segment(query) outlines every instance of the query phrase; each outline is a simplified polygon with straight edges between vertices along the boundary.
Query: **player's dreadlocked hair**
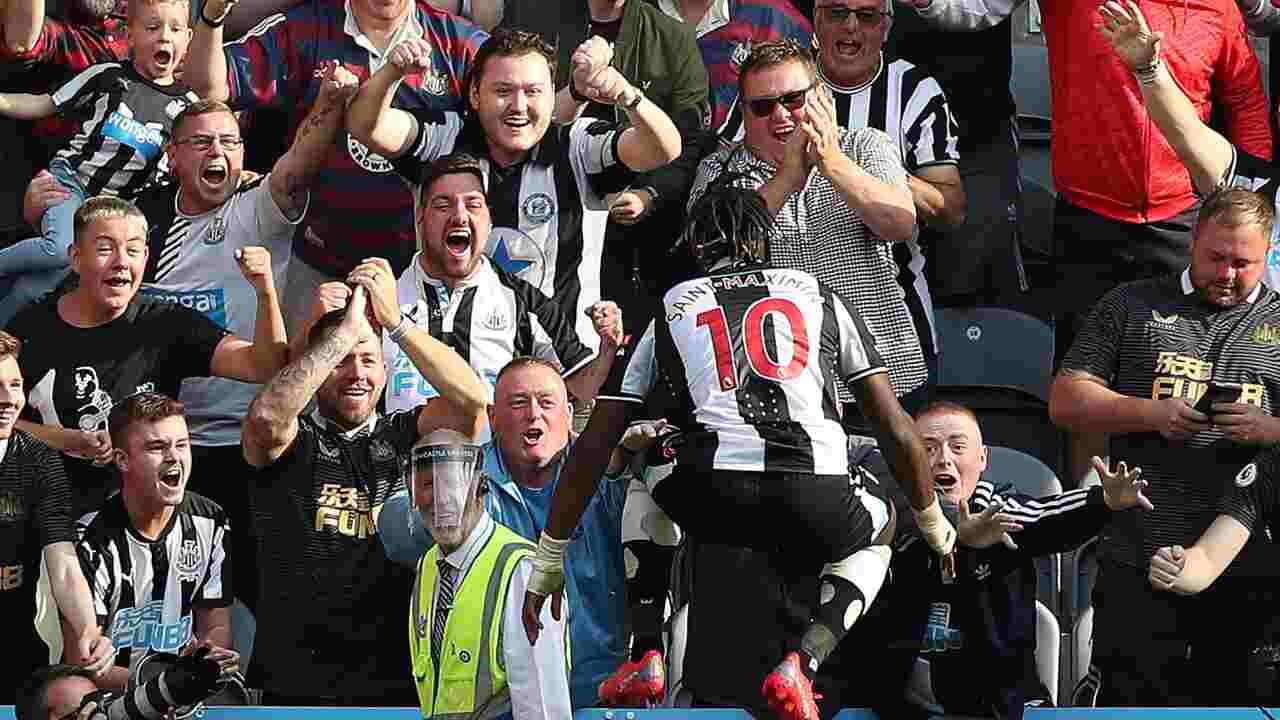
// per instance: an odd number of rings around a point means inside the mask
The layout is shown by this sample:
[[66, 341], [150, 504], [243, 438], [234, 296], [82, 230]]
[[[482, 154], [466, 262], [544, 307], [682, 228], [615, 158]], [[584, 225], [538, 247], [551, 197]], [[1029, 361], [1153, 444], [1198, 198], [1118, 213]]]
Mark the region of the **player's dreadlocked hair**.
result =
[[702, 272], [707, 273], [720, 259], [729, 258], [733, 264], [759, 264], [769, 262], [769, 242], [774, 229], [774, 219], [757, 190], [737, 185], [750, 179], [739, 173], [721, 175], [707, 187], [705, 193], [690, 207], [685, 228], [675, 247], [684, 245]]

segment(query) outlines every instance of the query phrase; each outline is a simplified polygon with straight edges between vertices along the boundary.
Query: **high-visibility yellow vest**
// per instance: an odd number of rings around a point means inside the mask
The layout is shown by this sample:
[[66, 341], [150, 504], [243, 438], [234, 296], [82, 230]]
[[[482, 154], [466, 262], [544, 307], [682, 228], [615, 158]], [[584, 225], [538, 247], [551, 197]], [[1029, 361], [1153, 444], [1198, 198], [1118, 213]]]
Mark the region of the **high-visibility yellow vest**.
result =
[[431, 636], [435, 614], [435, 589], [438, 577], [439, 546], [434, 546], [420, 559], [409, 617], [409, 639], [413, 673], [423, 717], [438, 720], [482, 719], [495, 717], [510, 710], [510, 699], [502, 647], [502, 625], [511, 576], [519, 561], [535, 552], [535, 545], [496, 522], [493, 531], [456, 590], [452, 610], [448, 613], [440, 655], [440, 667], [436, 667], [431, 654]]

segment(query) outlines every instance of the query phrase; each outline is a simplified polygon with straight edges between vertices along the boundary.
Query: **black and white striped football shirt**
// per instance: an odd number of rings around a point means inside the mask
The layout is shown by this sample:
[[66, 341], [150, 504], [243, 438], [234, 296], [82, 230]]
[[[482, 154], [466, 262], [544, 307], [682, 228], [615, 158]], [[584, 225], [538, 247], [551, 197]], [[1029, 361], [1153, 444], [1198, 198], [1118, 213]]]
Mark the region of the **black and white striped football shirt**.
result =
[[601, 262], [608, 211], [604, 198], [607, 194], [625, 189], [634, 175], [616, 156], [616, 143], [623, 129], [605, 120], [582, 118], [566, 126], [552, 125], [524, 161], [503, 169], [489, 158], [488, 142], [478, 120], [444, 112], [414, 111], [416, 130], [402, 156], [392, 163], [413, 190], [415, 211], [420, 200], [418, 184], [427, 165], [437, 158], [454, 151], [467, 152], [482, 160], [492, 229], [485, 253], [502, 269], [529, 283], [560, 305], [583, 343], [596, 348], [599, 339], [585, 310], [601, 298]]
[[87, 197], [106, 193], [128, 198], [137, 193], [163, 168], [163, 147], [171, 138], [173, 121], [184, 108], [199, 98], [181, 83], [162, 87], [139, 74], [130, 62], [111, 62], [92, 65], [53, 93], [53, 101], [60, 115], [85, 116], [78, 133], [56, 156], [66, 161], [77, 174]]
[[[923, 69], [903, 60], [886, 61], [882, 52], [880, 63], [872, 79], [857, 87], [848, 88], [836, 84], [822, 74], [819, 65], [819, 76], [833, 96], [838, 126], [850, 129], [869, 127], [884, 131], [900, 148], [906, 173], [914, 175], [924, 168], [939, 165], [959, 166], [958, 125], [951, 113], [947, 99], [938, 82]], [[918, 329], [929, 328], [929, 342], [935, 341], [932, 301], [924, 271], [925, 257], [918, 237], [894, 246], [893, 255], [899, 269], [897, 281], [904, 291], [904, 299]]]
[[78, 548], [83, 570], [91, 589], [98, 621], [118, 652], [117, 665], [132, 667], [152, 652], [177, 653], [194, 638], [194, 608], [225, 608], [232, 603], [231, 573], [227, 539], [230, 524], [221, 507], [206, 498], [188, 491], [158, 538], [151, 540], [144, 537], [133, 527], [121, 493], [113, 496], [97, 511], [86, 515], [77, 522]]
[[[806, 271], [855, 307], [874, 338], [875, 349], [888, 367], [894, 392], [900, 397], [924, 385], [929, 375], [924, 353], [929, 329], [918, 327], [908, 307], [904, 288], [897, 281], [899, 269], [894, 257], [898, 243], [888, 243], [877, 237], [848, 203], [832, 181], [814, 169], [802, 191], [789, 195], [777, 215], [774, 234], [769, 247], [773, 265]], [[842, 151], [862, 169], [880, 180], [909, 192], [900, 150], [883, 131], [870, 128], [839, 130]], [[701, 161], [689, 203], [690, 208], [710, 183], [726, 171], [747, 176], [737, 184], [759, 189], [775, 172], [769, 163], [756, 157], [744, 143], [719, 150]], [[840, 401], [853, 402], [853, 394], [841, 385]]]
[[826, 474], [848, 474], [846, 436], [841, 424], [836, 379], [851, 383], [885, 370], [870, 335], [851, 305], [803, 271], [758, 266], [724, 270], [674, 286], [663, 298], [663, 317], [651, 323], [625, 363], [618, 363], [599, 399], [641, 403], [660, 379], [667, 384], [687, 413], [687, 421], [675, 423], [686, 431], [678, 462], [705, 469]]
[[[470, 364], [492, 392], [500, 370], [516, 356], [534, 356], [553, 362], [567, 378], [594, 359], [595, 351], [580, 342], [574, 328], [574, 319], [566, 317], [561, 306], [524, 281], [494, 265], [487, 257], [482, 257], [475, 275], [451, 288], [423, 272], [420, 252], [398, 282], [398, 300], [407, 318], [434, 337], [449, 345]], [[396, 343], [384, 337], [384, 357], [389, 371], [385, 399], [388, 412], [417, 408], [438, 394]]]
[[[1063, 372], [1087, 372], [1121, 395], [1149, 399], [1182, 398], [1194, 405], [1212, 381], [1241, 383], [1239, 402], [1255, 405], [1269, 415], [1276, 413], [1280, 396], [1280, 295], [1261, 283], [1246, 302], [1225, 309], [1204, 303], [1191, 284], [1189, 270], [1182, 273], [1120, 285], [1099, 301], [1062, 363]], [[1141, 467], [1150, 485], [1146, 493], [1156, 509], [1149, 511], [1116, 513], [1101, 535], [1100, 558], [1142, 569], [1159, 546], [1193, 545], [1215, 516], [1223, 491], [1223, 480], [1234, 475], [1256, 455], [1258, 448], [1233, 444], [1220, 429], [1210, 428], [1175, 445], [1156, 432], [1111, 435], [1109, 451], [1112, 459]]]

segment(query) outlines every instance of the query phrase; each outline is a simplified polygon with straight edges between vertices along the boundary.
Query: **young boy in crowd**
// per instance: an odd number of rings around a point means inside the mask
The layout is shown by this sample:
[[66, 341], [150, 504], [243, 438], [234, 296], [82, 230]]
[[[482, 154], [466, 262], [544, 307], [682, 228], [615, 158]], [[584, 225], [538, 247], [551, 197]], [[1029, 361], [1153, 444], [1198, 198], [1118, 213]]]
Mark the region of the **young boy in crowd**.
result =
[[93, 64], [52, 94], [0, 93], [0, 114], [27, 121], [57, 115], [73, 115], [82, 121], [79, 132], [51, 161], [49, 171], [68, 192], [71, 198], [47, 209], [41, 222], [42, 237], [22, 241], [0, 251], [0, 328], [6, 325], [21, 309], [54, 288], [67, 272], [75, 211], [87, 198], [102, 194], [131, 198], [159, 173], [163, 147], [170, 137], [173, 119], [197, 97], [174, 77], [190, 43], [190, 0], [132, 0], [127, 7], [130, 61]]

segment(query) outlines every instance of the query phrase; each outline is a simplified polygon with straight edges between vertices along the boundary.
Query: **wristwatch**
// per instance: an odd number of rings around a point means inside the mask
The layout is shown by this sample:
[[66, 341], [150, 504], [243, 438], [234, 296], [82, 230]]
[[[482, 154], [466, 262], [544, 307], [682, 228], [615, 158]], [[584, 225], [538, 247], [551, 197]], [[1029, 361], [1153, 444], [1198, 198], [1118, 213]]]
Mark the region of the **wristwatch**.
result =
[[634, 110], [641, 102], [645, 98], [643, 91], [633, 86], [629, 89], [634, 93], [629, 101], [624, 99], [621, 104], [628, 110]]

